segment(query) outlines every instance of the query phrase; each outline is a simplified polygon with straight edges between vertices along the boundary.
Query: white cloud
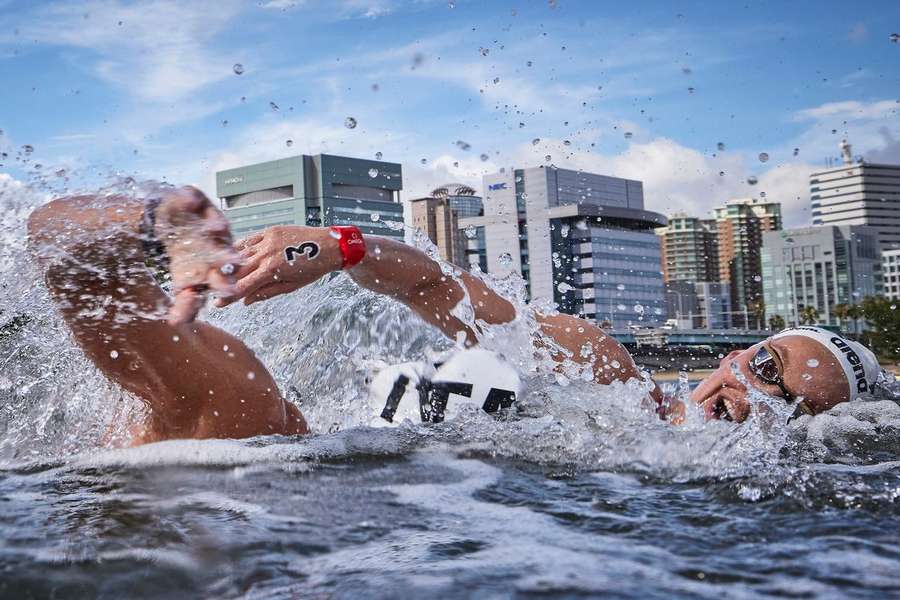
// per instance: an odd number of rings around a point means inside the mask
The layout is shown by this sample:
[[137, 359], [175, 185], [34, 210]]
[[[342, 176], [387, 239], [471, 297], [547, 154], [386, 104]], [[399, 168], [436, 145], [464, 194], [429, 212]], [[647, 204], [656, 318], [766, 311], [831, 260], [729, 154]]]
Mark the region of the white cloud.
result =
[[190, 2], [180, 2], [173, 0], [154, 0], [138, 3], [126, 3], [119, 0], [92, 0], [88, 2], [52, 4], [33, 15], [22, 28], [21, 36], [43, 43], [85, 49], [93, 53], [84, 59], [88, 68], [99, 78], [116, 86], [142, 101], [171, 102], [185, 98], [212, 83], [233, 75], [230, 68], [236, 61], [236, 50], [211, 49], [212, 40], [237, 13], [240, 7], [236, 0], [201, 0]]
[[897, 115], [900, 105], [894, 100], [884, 100], [868, 103], [857, 101], [844, 101], [827, 103], [819, 106], [798, 111], [794, 116], [794, 120], [798, 121], [813, 120], [830, 120], [834, 122], [841, 120], [865, 120], [890, 118]]

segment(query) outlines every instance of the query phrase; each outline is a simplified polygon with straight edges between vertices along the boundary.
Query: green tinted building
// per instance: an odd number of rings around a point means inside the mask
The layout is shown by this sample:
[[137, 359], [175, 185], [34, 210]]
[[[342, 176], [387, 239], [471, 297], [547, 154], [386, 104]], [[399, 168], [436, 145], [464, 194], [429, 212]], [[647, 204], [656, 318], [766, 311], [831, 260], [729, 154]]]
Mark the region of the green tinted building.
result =
[[401, 165], [394, 163], [320, 154], [313, 156], [297, 156], [225, 170], [216, 173], [217, 196], [236, 237], [243, 237], [251, 232], [280, 224], [304, 224], [317, 226], [356, 225], [365, 233], [403, 239], [403, 207], [399, 199], [402, 182]]

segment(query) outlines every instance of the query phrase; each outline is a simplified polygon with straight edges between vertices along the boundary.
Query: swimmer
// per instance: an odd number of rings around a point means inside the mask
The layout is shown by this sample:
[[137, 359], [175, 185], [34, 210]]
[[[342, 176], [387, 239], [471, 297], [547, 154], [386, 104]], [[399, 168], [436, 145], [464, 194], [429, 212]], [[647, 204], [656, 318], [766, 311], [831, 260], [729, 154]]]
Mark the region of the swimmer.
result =
[[[509, 323], [517, 316], [514, 306], [479, 279], [464, 272], [458, 280], [445, 276], [438, 264], [418, 250], [395, 240], [362, 236], [356, 228], [271, 227], [233, 245], [226, 219], [198, 189], [188, 187], [170, 191], [148, 202], [123, 196], [81, 196], [57, 199], [37, 209], [29, 218], [29, 244], [43, 271], [46, 284], [80, 347], [103, 374], [146, 403], [148, 415], [136, 423], [116, 423], [131, 445], [176, 438], [238, 438], [269, 434], [301, 434], [309, 431], [301, 412], [282, 397], [273, 379], [252, 351], [230, 334], [195, 319], [211, 292], [220, 307], [241, 300], [250, 305], [298, 289], [342, 268], [358, 285], [399, 301], [454, 340], [463, 335], [469, 345], [477, 342], [477, 333], [450, 313], [466, 293], [472, 300], [476, 320], [489, 324]], [[719, 369], [700, 385], [690, 397], [711, 417], [744, 421], [750, 413], [747, 384], [800, 407], [801, 412], [816, 414], [858, 396], [863, 386], [858, 379], [860, 362], [866, 385], [874, 385], [878, 364], [867, 350], [844, 340], [858, 362], [851, 364], [844, 346], [837, 350], [809, 332], [781, 334], [724, 359]], [[540, 331], [534, 344], [550, 349], [555, 360], [567, 359], [590, 367], [599, 385], [639, 378], [641, 373], [625, 348], [591, 322], [564, 314], [534, 313]], [[171, 299], [159, 286], [146, 264], [163, 257], [168, 260], [175, 297]], [[662, 417], [677, 421], [684, 408], [666, 401], [657, 386], [649, 394]], [[815, 377], [805, 380], [801, 366], [815, 360], [819, 366]], [[587, 344], [593, 353], [581, 352]]]

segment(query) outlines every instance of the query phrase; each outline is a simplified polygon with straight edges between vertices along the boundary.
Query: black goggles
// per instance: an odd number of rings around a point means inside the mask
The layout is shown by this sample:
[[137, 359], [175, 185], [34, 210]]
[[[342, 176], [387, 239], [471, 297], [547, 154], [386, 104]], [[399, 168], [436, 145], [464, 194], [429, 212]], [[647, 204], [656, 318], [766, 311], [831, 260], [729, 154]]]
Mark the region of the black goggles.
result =
[[[798, 399], [785, 388], [781, 371], [781, 364], [772, 350], [770, 350], [767, 344], [762, 344], [749, 363], [749, 370], [761, 381], [768, 384], [777, 386], [781, 392], [784, 399], [789, 404], [794, 402]], [[814, 412], [805, 400], [797, 401], [797, 407], [788, 420], [789, 422], [805, 414], [813, 416]]]

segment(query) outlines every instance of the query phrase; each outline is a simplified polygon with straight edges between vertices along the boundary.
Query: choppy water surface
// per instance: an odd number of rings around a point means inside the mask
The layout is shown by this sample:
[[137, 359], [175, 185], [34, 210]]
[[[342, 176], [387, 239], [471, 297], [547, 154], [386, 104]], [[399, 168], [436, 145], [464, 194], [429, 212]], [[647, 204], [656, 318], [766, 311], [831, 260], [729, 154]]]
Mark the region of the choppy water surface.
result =
[[[365, 402], [364, 380], [372, 364], [421, 358], [450, 344], [394, 303], [360, 291], [343, 276], [252, 309], [237, 306], [209, 317], [248, 342], [273, 372], [287, 395], [300, 404], [317, 434], [301, 438], [268, 437], [242, 441], [174, 441], [125, 450], [104, 450], [99, 442], [116, 406], [138, 410], [138, 405], [100, 377], [71, 344], [24, 254], [23, 220], [36, 198], [9, 188], [1, 193], [0, 325], [27, 314], [0, 337], [0, 596], [13, 598], [76, 597], [552, 597], [881, 597], [900, 593], [900, 407], [888, 401], [848, 405], [786, 427], [781, 416], [764, 410], [746, 424], [704, 423], [693, 413], [683, 427], [666, 426], [641, 407], [642, 383], [604, 388], [580, 381], [577, 371], [557, 376], [527, 352], [511, 354], [529, 383], [518, 413], [498, 420], [476, 411], [443, 425], [373, 429]], [[527, 322], [486, 335], [488, 347], [526, 347]]]

